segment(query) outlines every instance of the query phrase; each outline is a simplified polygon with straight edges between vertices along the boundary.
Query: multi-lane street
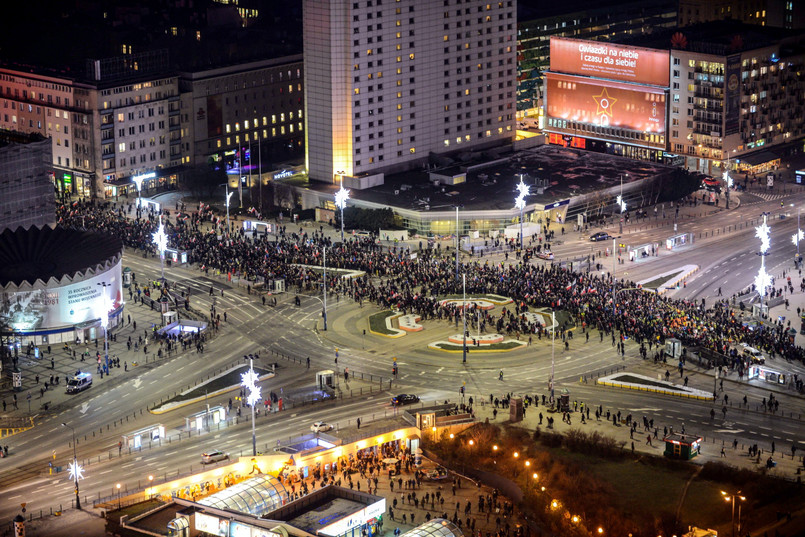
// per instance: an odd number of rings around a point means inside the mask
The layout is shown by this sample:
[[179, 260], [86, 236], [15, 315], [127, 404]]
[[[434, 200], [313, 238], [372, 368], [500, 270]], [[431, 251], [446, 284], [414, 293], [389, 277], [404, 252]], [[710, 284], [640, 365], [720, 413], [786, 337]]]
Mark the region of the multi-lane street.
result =
[[[467, 395], [486, 402], [491, 394], [545, 394], [552, 367], [559, 387], [570, 388], [572, 398], [597, 407], [647, 416], [660, 426], [687, 427], [705, 436], [765, 445], [773, 440], [781, 446], [802, 445], [804, 405], [802, 399], [784, 391], [777, 394], [782, 412], [770, 416], [758, 404], [769, 392], [766, 386], [726, 381], [723, 389], [736, 404], [746, 395], [750, 403], [744, 408], [730, 406], [726, 417], [721, 415], [722, 403], [700, 402], [645, 393], [602, 388], [579, 380], [620, 367], [654, 377], [668, 370], [678, 378], [674, 364], [658, 364], [640, 359], [635, 345], [627, 344], [626, 357], [619, 357], [607, 336], [601, 341], [595, 331], [587, 342], [578, 328], [567, 350], [543, 337], [524, 350], [495, 355], [471, 353], [465, 365], [460, 355], [428, 350], [422, 336], [390, 340], [363, 332], [374, 306], [332, 296], [328, 300], [329, 329], [324, 332], [320, 317], [322, 305], [318, 297], [302, 295], [300, 307], [294, 304], [294, 290], [278, 296], [277, 307], [262, 304], [261, 298], [216, 276], [208, 276], [191, 267], [169, 267], [166, 277], [190, 294], [191, 306], [202, 313], [215, 309], [227, 319], [201, 354], [191, 350], [171, 359], [130, 368], [38, 416], [37, 427], [4, 440], [13, 454], [4, 460], [0, 488], [6, 501], [0, 504], [0, 521], [8, 521], [25, 501], [31, 510], [70, 505], [74, 488], [65, 471], [50, 476], [48, 462], [64, 468], [72, 457], [71, 432], [62, 422], [75, 427], [79, 460], [86, 461], [86, 478], [80, 482], [82, 499], [113, 495], [142, 486], [151, 475], [157, 480], [199, 469], [201, 452], [214, 448], [229, 452], [234, 457], [251, 453], [251, 431], [245, 414], [239, 424], [188, 437], [184, 418], [200, 407], [178, 410], [158, 416], [147, 413], [147, 407], [258, 351], [262, 367], [278, 361], [277, 377], [264, 382], [263, 392], [313, 384], [317, 369], [346, 369], [374, 380], [340, 385], [344, 399], [296, 408], [258, 418], [258, 449], [269, 449], [280, 440], [308, 432], [312, 421], [323, 420], [351, 428], [359, 416], [365, 424], [393, 413], [388, 397], [398, 393], [416, 393], [426, 403], [448, 399], [459, 402], [459, 389], [466, 385]], [[691, 263], [701, 267], [672, 297], [713, 300], [719, 287], [726, 297], [750, 285], [759, 264], [753, 221], [764, 211], [771, 211], [772, 245], [766, 261], [769, 272], [776, 276], [791, 268], [795, 249], [789, 238], [797, 227], [796, 210], [805, 196], [799, 193], [783, 198], [787, 218], [779, 220], [780, 200], [747, 195], [739, 209], [728, 210], [684, 209], [676, 233], [695, 233], [695, 242], [676, 251], [662, 250], [657, 257], [615, 265], [616, 276], [638, 281]], [[131, 453], [117, 448], [121, 435], [154, 423], [163, 423], [172, 442]], [[660, 242], [673, 233], [673, 222], [649, 219], [625, 228], [621, 239], [633, 245]], [[588, 235], [566, 233], [554, 251], [558, 258], [577, 258], [591, 253]], [[138, 282], [159, 277], [159, 261], [127, 253], [123, 263], [137, 273]], [[690, 385], [711, 391], [715, 382], [709, 373], [689, 368]], [[444, 335], [457, 331], [448, 321], [432, 321], [423, 333]], [[270, 357], [271, 350], [303, 360], [310, 357], [311, 368]], [[790, 373], [803, 373], [801, 364], [769, 363]], [[600, 257], [601, 271], [612, 271], [612, 257]], [[137, 332], [130, 325], [118, 331], [120, 341]], [[389, 385], [393, 357], [397, 358], [399, 374]], [[375, 387], [373, 394], [358, 395], [352, 387]], [[231, 394], [208, 401], [226, 405]], [[131, 303], [125, 307], [136, 318], [139, 306]], [[612, 244], [593, 244], [594, 254]], [[505, 382], [498, 381], [498, 370], [505, 370]], [[717, 409], [717, 419], [710, 419], [710, 409]], [[501, 254], [489, 262], [503, 261]]]

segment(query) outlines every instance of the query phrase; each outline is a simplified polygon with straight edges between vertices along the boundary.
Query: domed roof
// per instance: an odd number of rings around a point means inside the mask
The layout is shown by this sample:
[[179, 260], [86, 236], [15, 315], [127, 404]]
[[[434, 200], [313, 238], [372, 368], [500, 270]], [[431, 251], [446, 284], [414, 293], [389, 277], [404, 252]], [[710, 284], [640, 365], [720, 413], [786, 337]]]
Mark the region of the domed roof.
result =
[[15, 230], [6, 229], [0, 236], [0, 286], [4, 287], [10, 284], [21, 286], [25, 281], [33, 285], [38, 279], [47, 282], [52, 278], [59, 280], [66, 276], [72, 277], [89, 269], [93, 269], [122, 254], [123, 246], [121, 239], [111, 235], [75, 230], [60, 227], [52, 228], [48, 227], [38, 228], [33, 226], [27, 229], [20, 227]]

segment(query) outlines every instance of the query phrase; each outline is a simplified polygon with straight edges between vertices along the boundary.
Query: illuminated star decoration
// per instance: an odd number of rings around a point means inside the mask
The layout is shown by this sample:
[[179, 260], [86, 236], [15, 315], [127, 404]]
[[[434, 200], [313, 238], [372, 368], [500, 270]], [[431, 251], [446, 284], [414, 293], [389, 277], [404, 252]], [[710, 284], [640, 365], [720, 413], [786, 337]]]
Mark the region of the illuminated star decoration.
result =
[[249, 370], [241, 374], [242, 382], [241, 380], [241, 385], [245, 387], [249, 392], [247, 397], [247, 401], [250, 406], [252, 406], [256, 403], [261, 400], [261, 388], [256, 385], [258, 379], [258, 375], [254, 371], [252, 367]]
[[113, 306], [112, 300], [108, 297], [104, 289], [100, 297], [100, 320], [101, 326], [105, 331], [108, 327], [109, 323], [109, 313]]
[[768, 287], [772, 284], [772, 280], [771, 276], [767, 273], [764, 265], [761, 265], [760, 269], [754, 280], [755, 286], [758, 294], [762, 296], [765, 295], [766, 289]]
[[760, 250], [761, 254], [765, 254], [769, 250], [770, 246], [770, 229], [766, 222], [765, 216], [764, 221], [760, 226], [756, 227], [756, 233], [755, 237], [759, 238], [761, 241], [761, 245]]
[[801, 230], [797, 230], [799, 231], [793, 235], [792, 236], [792, 241], [795, 246], [797, 245], [799, 241], [805, 238], [805, 231]]
[[157, 231], [152, 234], [152, 240], [157, 247], [160, 256], [164, 256], [164, 253], [167, 247], [167, 236], [164, 231], [164, 227], [160, 219], [160, 223]]
[[342, 210], [345, 208], [347, 200], [349, 199], [349, 195], [350, 191], [345, 189], [341, 185], [341, 187], [335, 194], [335, 203], [338, 208]]
[[526, 204], [524, 198], [530, 194], [530, 186], [524, 183], [521, 176], [520, 182], [516, 186], [519, 194], [515, 201], [515, 207], [520, 210], [524, 210]]
[[729, 175], [729, 171], [725, 171], [724, 175], [726, 183], [728, 188], [733, 188], [734, 184], [732, 177]]
[[619, 100], [609, 96], [608, 93], [607, 88], [603, 88], [601, 94], [592, 97], [596, 102], [598, 106], [596, 113], [597, 115], [613, 117], [612, 106]]
[[83, 471], [83, 467], [78, 464], [77, 461], [74, 461], [69, 463], [68, 467], [69, 471], [69, 475], [70, 479], [75, 481], [84, 478]]
[[627, 204], [626, 203], [623, 199], [621, 195], [620, 195], [616, 197], [616, 202], [620, 207], [620, 212], [622, 213], [626, 211]]

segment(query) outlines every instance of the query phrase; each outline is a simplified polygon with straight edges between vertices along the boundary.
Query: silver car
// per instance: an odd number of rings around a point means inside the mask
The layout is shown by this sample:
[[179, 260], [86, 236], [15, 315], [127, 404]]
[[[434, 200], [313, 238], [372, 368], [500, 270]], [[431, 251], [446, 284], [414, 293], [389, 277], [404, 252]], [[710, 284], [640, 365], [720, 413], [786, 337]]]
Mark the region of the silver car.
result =
[[216, 450], [203, 453], [201, 457], [202, 459], [202, 464], [208, 464], [220, 461], [229, 459], [229, 454], [219, 450]]

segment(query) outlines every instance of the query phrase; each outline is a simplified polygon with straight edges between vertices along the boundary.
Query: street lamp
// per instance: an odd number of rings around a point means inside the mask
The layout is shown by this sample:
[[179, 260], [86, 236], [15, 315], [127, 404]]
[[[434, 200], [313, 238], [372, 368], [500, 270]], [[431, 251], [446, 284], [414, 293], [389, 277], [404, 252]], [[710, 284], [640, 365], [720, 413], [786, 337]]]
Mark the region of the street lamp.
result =
[[555, 332], [556, 328], [555, 317], [555, 310], [552, 308], [551, 313], [552, 324], [551, 329], [552, 338], [551, 343], [551, 373], [549, 385], [550, 396], [550, 400], [552, 407], [555, 403], [555, 389], [554, 385], [555, 373]]
[[117, 482], [116, 487], [118, 495], [118, 508], [120, 511], [121, 507], [121, 484]]
[[160, 213], [159, 222], [159, 226], [156, 232], [152, 233], [152, 240], [156, 246], [160, 256], [161, 266], [161, 279], [164, 283], [164, 256], [167, 245], [167, 235], [164, 230], [164, 226], [162, 222], [162, 216]]
[[335, 194], [335, 202], [336, 206], [340, 209], [341, 215], [341, 241], [344, 242], [344, 211], [346, 203], [349, 198], [349, 190], [344, 189], [343, 184], [342, 184], [339, 190]]
[[[616, 199], [616, 203], [620, 209], [620, 213], [625, 213], [627, 206], [627, 204], [623, 198], [623, 176], [629, 174], [620, 174], [620, 195]], [[621, 216], [619, 224], [620, 233], [623, 233], [623, 219]]]
[[796, 261], [799, 262], [800, 255], [799, 242], [805, 238], [805, 232], [801, 228], [800, 223], [801, 211], [801, 207], [798, 210], [797, 226], [797, 230], [798, 230], [796, 234], [792, 235], [792, 241], [795, 245], [797, 249]]
[[62, 422], [62, 425], [71, 429], [72, 433], [72, 440], [74, 456], [73, 461], [69, 466], [70, 477], [74, 480], [75, 489], [76, 509], [81, 509], [79, 490], [79, 479], [83, 479], [83, 468], [78, 464], [76, 450], [75, 432], [74, 427]]
[[261, 388], [257, 384], [258, 377], [253, 368], [253, 359], [250, 355], [249, 359], [250, 365], [250, 369], [241, 375], [242, 380], [241, 385], [248, 389], [247, 402], [251, 408], [252, 428], [253, 457], [257, 455], [256, 444], [255, 421], [255, 404], [261, 400]]
[[463, 348], [462, 346], [463, 358], [462, 363], [466, 365], [467, 359], [467, 344], [466, 337], [467, 333], [466, 322], [466, 273], [462, 273], [463, 293], [462, 311], [463, 321]]
[[323, 252], [323, 302], [322, 300], [323, 307], [323, 330], [327, 332], [327, 304], [326, 300], [327, 296], [326, 266], [326, 246], [323, 246], [322, 250]]
[[[735, 537], [736, 533], [735, 516], [735, 503], [736, 498], [742, 502], [746, 500], [745, 497], [740, 495], [741, 491], [738, 491], [732, 494], [730, 494], [724, 491], [720, 491], [725, 500], [729, 503], [731, 503], [732, 519], [731, 526], [732, 524], [732, 537]], [[741, 519], [741, 502], [738, 505], [738, 534], [740, 534], [741, 528], [740, 517]]]
[[109, 370], [108, 341], [109, 311], [112, 309], [113, 305], [110, 298], [106, 295], [106, 287], [111, 285], [106, 282], [99, 282], [98, 285], [103, 287], [101, 298], [100, 310], [100, 324], [104, 331], [104, 350], [106, 371], [108, 375]]
[[520, 182], [516, 186], [518, 191], [518, 195], [515, 200], [515, 207], [520, 210], [520, 248], [523, 248], [523, 226], [524, 210], [526, 205], [525, 201], [525, 197], [529, 195], [530, 186], [523, 182], [523, 175], [520, 173]]
[[766, 222], [767, 218], [767, 214], [763, 213], [763, 222], [760, 226], [756, 227], [756, 237], [760, 239], [761, 243], [759, 254], [761, 257], [761, 266], [756, 276], [754, 281], [760, 300], [760, 314], [762, 320], [763, 314], [763, 299], [767, 287], [771, 285], [771, 277], [767, 272], [765, 268], [765, 257], [768, 253], [770, 246], [770, 229]]
[[139, 175], [132, 176], [132, 179], [135, 184], [137, 190], [138, 196], [138, 200], [137, 205], [139, 209], [141, 206], [141, 190], [142, 184], [148, 174], [141, 174]]
[[225, 202], [226, 210], [227, 237], [230, 233], [230, 220], [229, 216], [230, 198], [234, 192], [229, 192], [228, 187], [228, 183], [226, 183], [226, 204]]

